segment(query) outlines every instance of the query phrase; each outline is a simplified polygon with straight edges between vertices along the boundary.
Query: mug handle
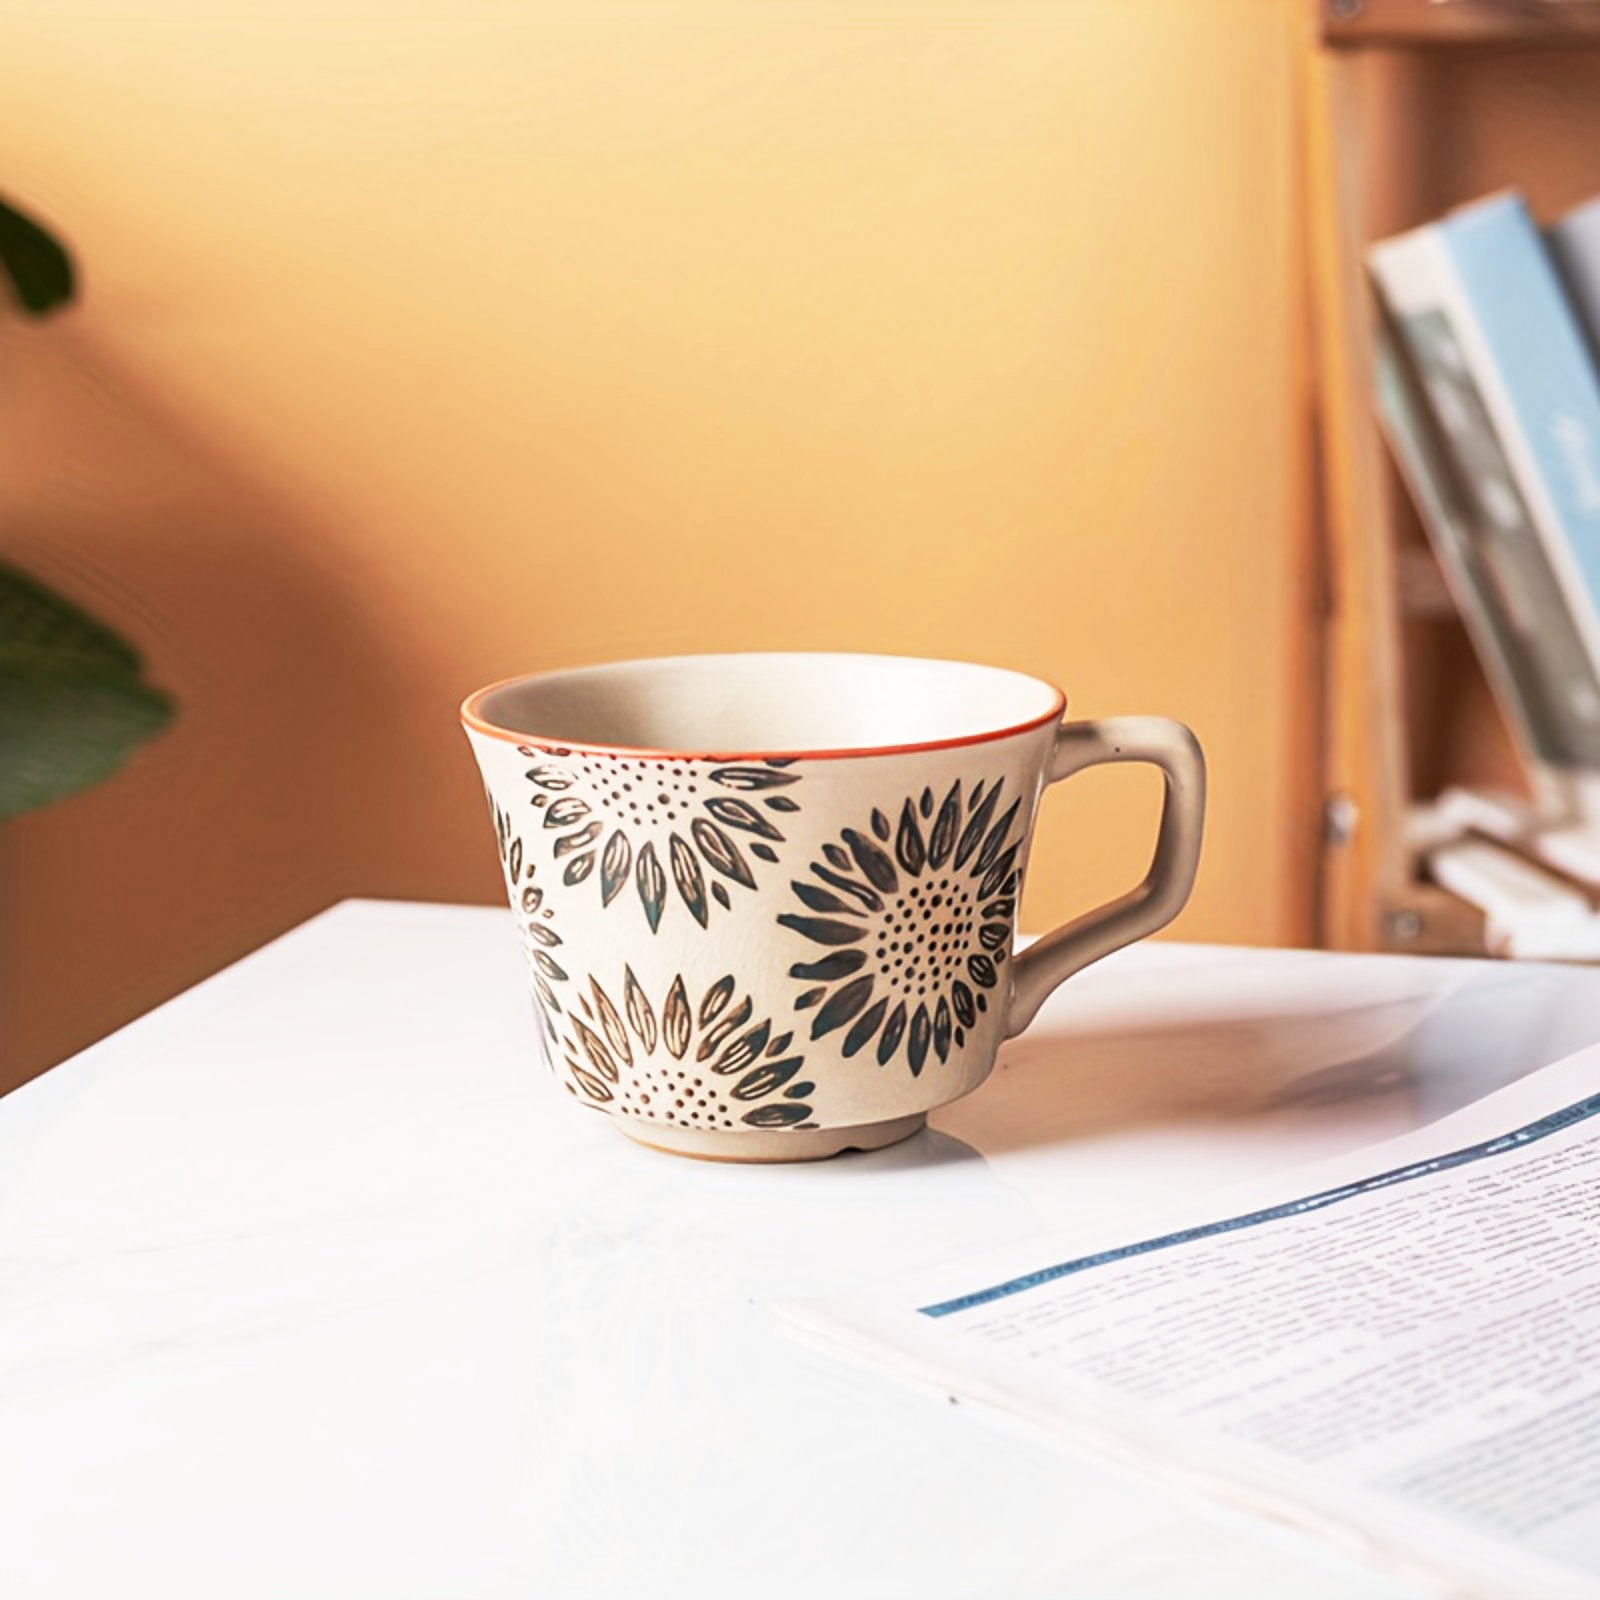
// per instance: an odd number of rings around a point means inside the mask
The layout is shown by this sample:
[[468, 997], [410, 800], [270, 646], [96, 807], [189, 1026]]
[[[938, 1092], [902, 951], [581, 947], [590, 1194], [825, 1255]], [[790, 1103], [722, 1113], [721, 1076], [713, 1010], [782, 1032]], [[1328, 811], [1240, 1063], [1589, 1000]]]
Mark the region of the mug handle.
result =
[[1203, 828], [1206, 776], [1204, 755], [1194, 734], [1182, 723], [1159, 717], [1135, 716], [1064, 723], [1058, 728], [1045, 782], [1054, 783], [1095, 765], [1139, 761], [1157, 765], [1165, 777], [1165, 792], [1155, 852], [1145, 879], [1127, 894], [1048, 933], [1014, 959], [1005, 1037], [1012, 1038], [1028, 1027], [1046, 998], [1064, 981], [1093, 962], [1166, 926], [1188, 900], [1198, 866]]

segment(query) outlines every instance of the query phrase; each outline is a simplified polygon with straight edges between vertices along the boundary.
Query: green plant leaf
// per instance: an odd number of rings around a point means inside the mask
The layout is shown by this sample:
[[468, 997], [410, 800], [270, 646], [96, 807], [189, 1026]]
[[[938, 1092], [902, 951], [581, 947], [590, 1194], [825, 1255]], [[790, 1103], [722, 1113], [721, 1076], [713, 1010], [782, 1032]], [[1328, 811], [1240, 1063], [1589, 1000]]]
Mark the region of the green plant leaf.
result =
[[69, 252], [42, 225], [0, 199], [0, 264], [18, 305], [26, 314], [37, 317], [46, 315], [71, 301], [75, 291], [75, 270]]
[[138, 655], [113, 632], [23, 573], [0, 562], [0, 821], [70, 795], [112, 774], [138, 746], [161, 730], [171, 718], [172, 704], [167, 695], [143, 682]]

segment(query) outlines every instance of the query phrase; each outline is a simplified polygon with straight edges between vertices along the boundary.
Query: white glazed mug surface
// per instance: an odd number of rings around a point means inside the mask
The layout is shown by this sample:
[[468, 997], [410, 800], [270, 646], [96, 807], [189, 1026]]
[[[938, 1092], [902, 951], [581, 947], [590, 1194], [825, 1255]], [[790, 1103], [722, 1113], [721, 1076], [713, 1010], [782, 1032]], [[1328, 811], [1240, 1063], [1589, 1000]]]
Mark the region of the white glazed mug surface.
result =
[[[482, 771], [512, 908], [523, 934], [542, 1049], [556, 1077], [578, 1103], [614, 1116], [635, 1139], [681, 1153], [735, 1160], [797, 1160], [886, 1144], [921, 1127], [929, 1110], [973, 1090], [989, 1074], [1001, 1041], [1024, 1028], [1052, 988], [1089, 962], [1164, 925], [1185, 903], [1197, 864], [1204, 804], [1204, 762], [1189, 730], [1158, 717], [1061, 724], [1065, 698], [1054, 686], [1012, 671], [962, 663], [858, 655], [752, 654], [630, 662], [509, 680], [469, 696], [461, 715]], [[1012, 955], [1015, 919], [1039, 797], [1046, 783], [1102, 761], [1151, 760], [1166, 774], [1166, 800], [1151, 873], [1132, 893]]]

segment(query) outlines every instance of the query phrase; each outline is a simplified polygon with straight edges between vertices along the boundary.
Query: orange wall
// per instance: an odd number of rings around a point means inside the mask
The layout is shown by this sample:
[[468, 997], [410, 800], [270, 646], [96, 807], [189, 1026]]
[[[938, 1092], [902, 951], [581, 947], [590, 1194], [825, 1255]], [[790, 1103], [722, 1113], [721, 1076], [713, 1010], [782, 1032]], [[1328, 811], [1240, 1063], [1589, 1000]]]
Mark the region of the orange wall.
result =
[[[993, 659], [1060, 680], [1082, 714], [1161, 710], [1195, 725], [1214, 764], [1213, 822], [1200, 886], [1178, 932], [1191, 938], [1291, 942], [1307, 936], [1312, 820], [1306, 500], [1293, 65], [1298, 8], [1287, 0], [584, 4], [348, 0], [218, 7], [159, 0], [11, 0], [0, 23], [0, 184], [49, 214], [77, 246], [90, 288], [83, 308], [44, 329], [0, 328], [0, 537], [8, 551], [136, 635], [183, 710], [175, 730], [112, 783], [0, 834], [6, 1081], [14, 1081], [346, 893], [491, 899], [498, 891], [487, 827], [453, 706], [468, 687], [514, 671], [637, 653], [774, 646], [863, 648]], [[1147, 774], [1090, 774], [1048, 806], [1026, 914], [1036, 927], [1116, 892], [1143, 867], [1156, 796]]]

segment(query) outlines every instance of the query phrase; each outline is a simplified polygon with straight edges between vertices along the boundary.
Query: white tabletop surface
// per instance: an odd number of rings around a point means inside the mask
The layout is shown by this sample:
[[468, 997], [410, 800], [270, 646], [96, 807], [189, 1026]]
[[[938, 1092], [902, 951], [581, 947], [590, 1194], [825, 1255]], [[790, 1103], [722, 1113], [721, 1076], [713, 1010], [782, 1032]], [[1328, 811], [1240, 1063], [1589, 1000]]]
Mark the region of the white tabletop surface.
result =
[[420, 1597], [908, 1596], [1102, 1600], [1412, 1597], [1426, 1592], [1315, 1539], [1146, 1480], [1024, 1426], [802, 1345], [772, 1313], [773, 1301], [842, 1291], [884, 1273], [1059, 1224], [1128, 1213], [1149, 1198], [1270, 1173], [1408, 1129], [1600, 1036], [1600, 971], [1145, 945], [1074, 979], [974, 1097], [934, 1114], [933, 1129], [892, 1150], [790, 1169], [696, 1164], [646, 1150], [567, 1101], [536, 1063], [514, 926], [502, 911], [355, 902], [339, 907], [0, 1102], [0, 1595], [236, 1600], [257, 1596]]

